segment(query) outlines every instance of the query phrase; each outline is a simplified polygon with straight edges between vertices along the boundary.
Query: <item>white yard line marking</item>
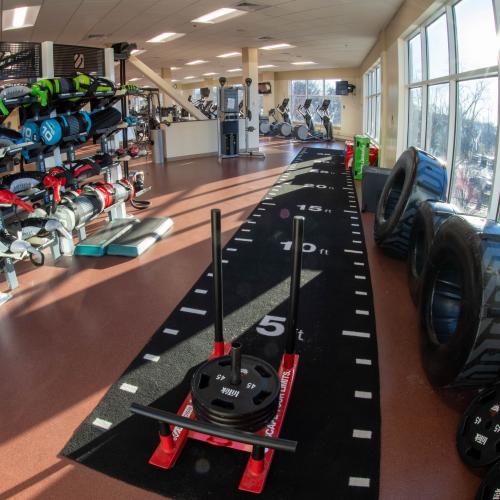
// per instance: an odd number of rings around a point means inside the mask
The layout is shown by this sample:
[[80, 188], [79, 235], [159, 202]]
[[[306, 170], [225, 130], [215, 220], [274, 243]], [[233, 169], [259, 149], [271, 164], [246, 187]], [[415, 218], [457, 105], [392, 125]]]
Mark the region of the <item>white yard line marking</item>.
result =
[[358, 231], [352, 231], [352, 234], [358, 235], [362, 234]]
[[363, 251], [359, 250], [344, 249], [344, 252], [347, 253], [359, 254], [363, 254]]
[[251, 239], [239, 238], [235, 238], [235, 241], [246, 242], [253, 242], [253, 240]]
[[264, 205], [275, 206], [277, 205], [274, 203], [263, 202], [262, 204]]
[[207, 277], [213, 277], [213, 273], [207, 273]]
[[120, 390], [134, 394], [137, 392], [138, 388], [139, 387], [130, 384], [124, 383], [120, 385]]
[[367, 332], [361, 332], [355, 331], [343, 330], [342, 333], [343, 336], [357, 337], [360, 338], [370, 338], [371, 336], [371, 334]]
[[359, 266], [365, 267], [364, 266], [366, 265], [362, 262], [358, 262], [356, 261], [355, 260], [354, 265]]
[[264, 208], [258, 208], [259, 211], [266, 211], [266, 209]]
[[252, 214], [253, 217], [261, 217], [261, 214]]
[[369, 478], [355, 477], [349, 477], [349, 483], [348, 483], [350, 487], [366, 487], [366, 488], [370, 487], [370, 480]]
[[368, 294], [367, 292], [363, 291], [355, 291], [355, 295], [363, 296], [367, 296]]
[[229, 260], [225, 259], [222, 259], [222, 263], [225, 264], [229, 263]]
[[351, 226], [354, 227], [358, 227], [361, 226], [357, 223], [351, 223]]
[[180, 311], [185, 313], [203, 316], [205, 316], [207, 312], [206, 310], [197, 309], [195, 308], [185, 307], [181, 307]]
[[371, 315], [370, 314], [368, 310], [364, 310], [356, 309], [355, 313], [358, 315], [367, 316]]
[[360, 218], [356, 216], [350, 216], [350, 219], [354, 220], [358, 220]]
[[96, 418], [91, 424], [95, 426], [106, 430], [109, 430], [113, 423], [100, 418]]
[[370, 366], [372, 365], [372, 361], [369, 359], [360, 358], [356, 358], [356, 364], [361, 365]]
[[352, 437], [358, 439], [372, 439], [372, 431], [368, 430], [357, 429], [353, 429], [353, 432]]
[[366, 280], [366, 276], [362, 275], [355, 275], [354, 278], [358, 280]]
[[179, 330], [167, 328], [164, 328], [162, 332], [170, 335], [177, 335], [179, 332]]
[[249, 229], [241, 229], [242, 232], [251, 232], [251, 230]]
[[249, 224], [256, 224], [256, 221], [247, 220], [246, 223]]
[[202, 289], [195, 289], [194, 291], [195, 293], [204, 295], [208, 293], [208, 290]]
[[372, 392], [366, 391], [355, 391], [354, 396], [355, 398], [360, 399], [372, 399]]
[[345, 213], [357, 213], [357, 211], [349, 210], [344, 210]]
[[235, 248], [233, 248], [229, 247], [229, 248], [224, 249], [229, 252], [235, 252], [239, 251]]
[[155, 355], [151, 354], [145, 354], [142, 358], [148, 361], [157, 362], [160, 360], [160, 356]]

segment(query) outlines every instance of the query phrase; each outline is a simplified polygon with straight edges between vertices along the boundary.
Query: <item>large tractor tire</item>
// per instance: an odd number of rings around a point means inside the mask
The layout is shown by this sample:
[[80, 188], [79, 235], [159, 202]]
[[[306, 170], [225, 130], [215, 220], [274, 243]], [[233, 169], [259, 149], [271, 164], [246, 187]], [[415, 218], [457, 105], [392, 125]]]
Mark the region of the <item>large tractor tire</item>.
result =
[[449, 217], [457, 212], [453, 205], [447, 203], [427, 201], [420, 204], [417, 210], [410, 235], [408, 253], [408, 282], [411, 296], [415, 305], [418, 305], [422, 287], [422, 277], [425, 266], [428, 260], [430, 249], [436, 233], [441, 224]]
[[374, 234], [376, 243], [388, 253], [396, 257], [403, 258], [407, 257], [410, 234], [416, 212], [421, 203], [428, 200], [445, 201], [447, 185], [447, 172], [444, 166], [434, 157], [425, 152], [411, 146], [398, 159], [382, 191], [377, 208], [375, 221]]
[[419, 307], [423, 330], [423, 362], [429, 378], [434, 385], [445, 387], [482, 387], [496, 381], [500, 374], [500, 225], [494, 221], [463, 215], [452, 215], [440, 226], [434, 239], [424, 271], [421, 299]]

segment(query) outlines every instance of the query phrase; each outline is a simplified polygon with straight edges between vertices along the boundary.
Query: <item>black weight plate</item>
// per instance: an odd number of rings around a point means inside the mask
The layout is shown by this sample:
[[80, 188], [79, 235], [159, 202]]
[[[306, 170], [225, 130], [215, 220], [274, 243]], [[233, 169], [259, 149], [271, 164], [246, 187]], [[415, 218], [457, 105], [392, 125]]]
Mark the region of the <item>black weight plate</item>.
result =
[[483, 480], [480, 486], [476, 496], [476, 500], [500, 500], [500, 466], [497, 462], [490, 470], [486, 476]]
[[252, 419], [234, 420], [222, 419], [216, 416], [208, 414], [202, 409], [195, 404], [193, 406], [197, 418], [209, 422], [225, 427], [250, 431], [256, 431], [266, 426], [274, 417], [278, 407], [272, 409], [272, 411], [265, 415]]
[[231, 371], [231, 356], [224, 356], [208, 361], [199, 367], [192, 378], [191, 386], [193, 405], [200, 418], [219, 424], [240, 428], [248, 428], [253, 427], [258, 423], [270, 421], [276, 412], [279, 399], [280, 387], [280, 380], [274, 368], [266, 362], [256, 357], [244, 355], [241, 358], [241, 383], [236, 386], [230, 385]]
[[457, 446], [459, 454], [465, 463], [473, 467], [483, 467], [491, 465], [500, 459], [500, 383], [484, 390], [477, 396], [473, 400], [465, 412], [457, 432]]

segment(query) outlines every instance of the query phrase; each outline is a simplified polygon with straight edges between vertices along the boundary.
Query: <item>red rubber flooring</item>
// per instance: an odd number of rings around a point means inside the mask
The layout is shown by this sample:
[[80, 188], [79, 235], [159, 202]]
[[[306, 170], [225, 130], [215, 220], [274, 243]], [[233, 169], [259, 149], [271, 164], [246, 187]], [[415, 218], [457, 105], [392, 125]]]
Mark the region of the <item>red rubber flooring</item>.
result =
[[[133, 167], [145, 168], [148, 184], [153, 184], [152, 207], [140, 215], [168, 215], [174, 219], [175, 228], [172, 234], [138, 259], [104, 258], [64, 258], [55, 265], [49, 261], [41, 270], [21, 265], [20, 286], [12, 300], [0, 309], [0, 498], [65, 500], [96, 499], [145, 499], [158, 497], [57, 457], [58, 453], [85, 416], [89, 413], [191, 286], [210, 261], [209, 209], [216, 206], [223, 212], [224, 242], [230, 238], [302, 145], [273, 139], [262, 142], [267, 160], [245, 159], [226, 160], [222, 166], [213, 158], [172, 162], [165, 166], [154, 166], [139, 159]], [[372, 237], [373, 214], [364, 214], [363, 221], [367, 241], [374, 292], [380, 360], [382, 424], [381, 499], [430, 500], [470, 500], [474, 495], [480, 480], [462, 464], [455, 450], [455, 432], [461, 413], [469, 398], [468, 394], [439, 392], [430, 386], [421, 367], [417, 316], [407, 289], [405, 264], [386, 257], [375, 248]]]

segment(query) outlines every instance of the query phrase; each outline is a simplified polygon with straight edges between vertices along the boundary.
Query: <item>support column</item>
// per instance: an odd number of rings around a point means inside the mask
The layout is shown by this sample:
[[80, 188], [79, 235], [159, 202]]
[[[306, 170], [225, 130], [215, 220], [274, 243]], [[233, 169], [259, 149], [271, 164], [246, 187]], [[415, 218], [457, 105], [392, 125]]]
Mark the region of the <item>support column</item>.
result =
[[247, 147], [249, 151], [258, 150], [259, 146], [259, 116], [258, 81], [258, 48], [243, 48], [242, 51], [243, 73], [243, 85], [245, 85], [245, 79], [249, 77], [253, 80], [249, 90], [249, 100], [248, 105], [252, 115], [252, 120], [248, 122], [248, 126], [254, 127], [254, 131], [248, 133], [248, 142]]
[[[170, 68], [161, 68], [161, 75], [162, 79], [166, 81], [170, 84], [171, 84], [171, 79], [172, 77]], [[174, 104], [173, 100], [165, 93], [163, 92], [161, 93], [162, 97], [162, 106], [166, 107], [170, 107]]]

